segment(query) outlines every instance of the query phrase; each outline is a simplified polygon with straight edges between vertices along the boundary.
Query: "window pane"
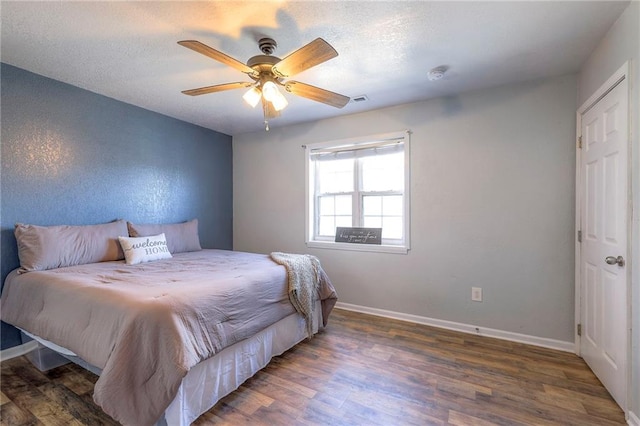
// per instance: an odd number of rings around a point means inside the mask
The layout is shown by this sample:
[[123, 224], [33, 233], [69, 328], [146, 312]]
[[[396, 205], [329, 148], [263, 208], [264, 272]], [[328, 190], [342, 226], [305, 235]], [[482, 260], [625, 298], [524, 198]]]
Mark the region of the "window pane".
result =
[[373, 215], [378, 216], [382, 214], [382, 197], [378, 196], [363, 196], [363, 213], [364, 217]]
[[382, 220], [383, 223], [382, 228], [382, 238], [397, 239], [402, 239], [402, 218], [398, 217], [384, 217]]
[[[336, 219], [336, 227], [351, 227], [353, 226], [352, 221], [352, 216], [336, 216], [335, 221]], [[336, 233], [332, 234], [335, 235], [335, 234]]]
[[386, 216], [402, 216], [403, 212], [403, 205], [402, 201], [403, 196], [395, 195], [393, 196], [384, 196], [382, 206], [382, 214]]
[[[382, 226], [382, 218], [378, 216], [375, 216], [371, 217], [365, 217], [364, 220], [364, 227], [379, 228], [383, 227]], [[384, 233], [383, 231], [383, 235], [384, 237]]]
[[333, 215], [335, 211], [334, 198], [334, 196], [320, 196], [319, 199], [320, 206], [319, 211], [320, 215]]
[[353, 181], [354, 159], [348, 159], [346, 160], [322, 161], [315, 162], [318, 170], [319, 189], [320, 193], [353, 192]]
[[334, 216], [320, 216], [319, 221], [319, 235], [324, 236], [331, 236], [335, 235], [335, 221]]
[[335, 196], [335, 215], [347, 215], [350, 217], [352, 213], [352, 195], [341, 195], [339, 196]]
[[319, 204], [318, 235], [323, 236], [334, 236], [336, 226], [349, 227], [353, 226], [352, 211], [352, 195], [325, 195], [317, 198]]
[[403, 235], [403, 196], [399, 195], [379, 196], [372, 196], [366, 195], [362, 197], [363, 201], [363, 227], [382, 227], [382, 237], [386, 239], [402, 239]]
[[394, 154], [366, 157], [360, 159], [362, 170], [362, 190], [368, 191], [403, 190], [404, 184], [404, 152]]

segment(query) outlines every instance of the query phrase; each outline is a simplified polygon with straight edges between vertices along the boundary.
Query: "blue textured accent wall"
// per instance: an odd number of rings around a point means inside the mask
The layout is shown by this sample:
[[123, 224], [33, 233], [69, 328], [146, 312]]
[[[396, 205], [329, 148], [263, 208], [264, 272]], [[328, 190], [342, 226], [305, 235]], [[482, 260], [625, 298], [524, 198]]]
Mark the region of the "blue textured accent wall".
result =
[[[2, 63], [0, 71], [1, 85], [1, 166], [0, 179], [1, 277], [3, 285], [8, 273], [19, 265], [13, 227], [16, 222], [44, 225], [66, 224], [75, 225], [102, 223], [121, 218], [140, 223], [173, 223], [198, 218], [201, 243], [204, 248], [232, 249], [232, 140], [229, 136], [118, 101]], [[16, 329], [2, 322], [2, 350], [21, 343]]]

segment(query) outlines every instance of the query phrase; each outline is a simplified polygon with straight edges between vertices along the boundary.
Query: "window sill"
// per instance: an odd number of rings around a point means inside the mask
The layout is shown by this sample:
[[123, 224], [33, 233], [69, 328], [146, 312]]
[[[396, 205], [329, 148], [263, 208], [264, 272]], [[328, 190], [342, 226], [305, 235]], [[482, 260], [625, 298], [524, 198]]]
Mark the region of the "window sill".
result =
[[325, 241], [307, 241], [306, 244], [308, 248], [314, 248], [338, 250], [352, 251], [375, 252], [383, 253], [404, 254], [408, 254], [409, 247], [405, 246], [380, 245], [364, 244], [340, 243]]

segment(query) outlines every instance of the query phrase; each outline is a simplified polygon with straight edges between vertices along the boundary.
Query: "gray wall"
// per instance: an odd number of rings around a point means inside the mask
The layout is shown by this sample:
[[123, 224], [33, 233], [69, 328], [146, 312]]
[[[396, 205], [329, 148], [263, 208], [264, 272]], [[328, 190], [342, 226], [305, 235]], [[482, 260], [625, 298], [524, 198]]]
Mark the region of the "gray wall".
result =
[[[232, 245], [232, 152], [231, 137], [136, 107], [7, 65], [1, 64], [1, 192], [0, 215], [1, 239], [1, 280], [19, 264], [13, 227], [16, 222], [44, 225], [63, 224], [95, 224], [121, 218], [140, 223], [166, 223], [198, 218], [202, 247], [231, 249]], [[2, 322], [2, 350], [20, 343], [14, 328]]]
[[578, 81], [578, 106], [588, 99], [606, 80], [626, 62], [630, 61], [631, 69], [630, 78], [631, 97], [630, 102], [631, 148], [630, 155], [632, 179], [631, 190], [634, 213], [631, 224], [632, 232], [630, 258], [628, 264], [631, 268], [631, 316], [632, 322], [631, 355], [631, 391], [627, 409], [640, 419], [640, 355], [640, 295], [640, 89], [640, 2], [634, 0], [627, 8], [590, 56], [583, 66]]
[[[234, 249], [267, 253], [274, 250], [317, 254], [334, 283], [341, 302], [569, 342], [573, 342], [574, 272], [574, 212], [576, 77], [571, 75], [416, 103], [262, 132], [233, 136], [234, 196]], [[300, 145], [393, 131], [411, 129], [411, 251], [406, 255], [311, 249], [305, 247], [305, 154]], [[471, 302], [471, 286], [483, 287], [484, 302]]]

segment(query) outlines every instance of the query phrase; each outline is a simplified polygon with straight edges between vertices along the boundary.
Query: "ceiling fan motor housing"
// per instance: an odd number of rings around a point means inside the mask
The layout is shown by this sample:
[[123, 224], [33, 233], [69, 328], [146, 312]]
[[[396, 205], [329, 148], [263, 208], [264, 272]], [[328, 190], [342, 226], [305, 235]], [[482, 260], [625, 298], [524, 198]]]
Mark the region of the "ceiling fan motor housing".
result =
[[260, 50], [266, 55], [270, 55], [274, 52], [277, 47], [277, 45], [276, 41], [271, 38], [261, 38], [258, 42]]
[[[266, 69], [262, 69], [263, 66], [268, 68], [269, 71], [272, 66], [281, 61], [281, 59], [277, 57], [268, 55], [257, 55], [250, 58], [247, 62], [247, 66], [257, 70], [259, 72], [268, 70]], [[256, 67], [260, 67], [260, 69], [256, 69]]]
[[247, 62], [247, 66], [248, 66], [256, 71], [259, 75], [249, 76], [255, 80], [260, 80], [263, 76], [269, 77], [274, 80], [279, 80], [272, 72], [272, 66], [281, 61], [281, 59], [271, 55], [277, 46], [277, 43], [272, 38], [262, 38], [258, 41], [260, 50], [265, 54], [251, 57]]

